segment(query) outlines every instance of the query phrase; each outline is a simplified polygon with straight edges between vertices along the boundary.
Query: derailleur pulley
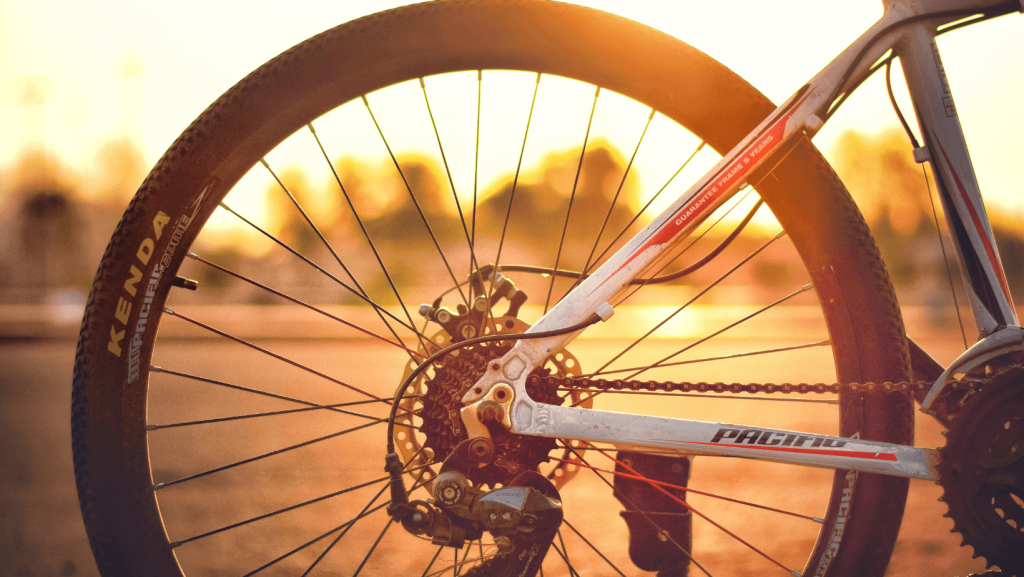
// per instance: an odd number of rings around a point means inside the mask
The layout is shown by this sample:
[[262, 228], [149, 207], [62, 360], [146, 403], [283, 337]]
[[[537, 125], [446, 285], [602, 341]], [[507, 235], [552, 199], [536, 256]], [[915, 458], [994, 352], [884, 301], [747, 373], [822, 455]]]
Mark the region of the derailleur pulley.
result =
[[[404, 489], [395, 490], [395, 474], [392, 474], [392, 504], [388, 509], [390, 515], [412, 534], [429, 536], [434, 544], [462, 548], [466, 541], [480, 539], [485, 530], [493, 536], [497, 553], [464, 575], [469, 577], [488, 575], [513, 575], [529, 577], [537, 574], [542, 561], [562, 522], [563, 516], [560, 498], [554, 485], [540, 474], [532, 471], [524, 472], [513, 479], [507, 486], [487, 491], [473, 486], [461, 469], [480, 465], [470, 452], [470, 440], [459, 444], [445, 462], [433, 484], [432, 499], [407, 502]], [[398, 479], [402, 476], [399, 468]]]

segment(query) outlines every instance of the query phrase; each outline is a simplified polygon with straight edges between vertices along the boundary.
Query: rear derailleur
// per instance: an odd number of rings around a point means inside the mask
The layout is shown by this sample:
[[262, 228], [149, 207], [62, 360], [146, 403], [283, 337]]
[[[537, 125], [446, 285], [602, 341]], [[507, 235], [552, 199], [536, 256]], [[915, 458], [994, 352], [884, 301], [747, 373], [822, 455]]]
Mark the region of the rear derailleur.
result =
[[470, 451], [470, 440], [459, 444], [445, 461], [433, 484], [432, 499], [409, 501], [402, 480], [402, 464], [398, 454], [388, 454], [386, 467], [391, 476], [391, 503], [388, 513], [410, 533], [430, 537], [434, 544], [461, 549], [467, 541], [480, 539], [485, 531], [492, 535], [498, 552], [463, 574], [467, 577], [533, 577], [539, 570], [542, 562], [562, 523], [563, 515], [559, 494], [553, 484], [537, 472], [529, 471], [520, 474], [504, 487], [487, 491], [473, 486], [463, 472], [478, 465]]

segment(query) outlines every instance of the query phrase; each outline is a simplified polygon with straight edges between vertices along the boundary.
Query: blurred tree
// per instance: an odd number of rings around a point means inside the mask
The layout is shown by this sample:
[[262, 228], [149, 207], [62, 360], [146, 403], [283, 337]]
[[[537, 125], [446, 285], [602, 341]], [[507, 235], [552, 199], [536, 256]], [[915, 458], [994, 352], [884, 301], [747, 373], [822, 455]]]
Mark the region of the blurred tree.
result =
[[111, 206], [121, 211], [129, 202], [144, 178], [148, 167], [145, 162], [141, 152], [133, 142], [126, 138], [122, 138], [104, 143], [97, 153], [94, 183], [85, 195], [89, 201], [97, 204]]
[[579, 151], [567, 151], [550, 155], [536, 172], [521, 177], [513, 198], [511, 180], [503, 183], [481, 203], [477, 229], [488, 229], [495, 238], [500, 237], [511, 202], [512, 220], [508, 224], [505, 242], [513, 246], [511, 254], [517, 259], [529, 259], [532, 253], [538, 261], [525, 261], [542, 266], [552, 266], [564, 227], [566, 240], [558, 268], [582, 268], [591, 252], [602, 224], [607, 220], [595, 257], [630, 222], [637, 193], [633, 178], [627, 178], [620, 189], [626, 164], [618, 151], [601, 142], [589, 149], [584, 158], [571, 211], [569, 207], [579, 161]]
[[299, 167], [288, 167], [276, 173], [281, 182], [271, 182], [264, 193], [269, 207], [268, 214], [274, 219], [268, 227], [281, 241], [303, 254], [307, 254], [318, 248], [321, 242], [316, 234], [297, 207], [297, 202], [322, 232], [330, 227], [332, 219], [316, 210], [316, 200], [306, 175]]
[[6, 293], [5, 301], [37, 302], [45, 299], [49, 289], [72, 287], [83, 288], [91, 278], [95, 261], [92, 254], [96, 249], [90, 241], [96, 232], [85, 209], [76, 200], [77, 179], [54, 157], [40, 150], [29, 150], [20, 157], [13, 172], [13, 190], [0, 224], [0, 287], [15, 291]]
[[[911, 147], [904, 132], [895, 127], [876, 135], [867, 135], [852, 131], [844, 132], [837, 141], [833, 157], [833, 166], [850, 191], [870, 227], [892, 277], [897, 285], [909, 286], [923, 274], [936, 282], [945, 275], [932, 216], [928, 190], [922, 168], [913, 159]], [[917, 250], [907, 250], [909, 239], [926, 240], [929, 234], [934, 247], [934, 251], [925, 243]], [[929, 248], [927, 256], [920, 253]]]
[[884, 226], [901, 236], [915, 235], [927, 229], [927, 217], [931, 212], [927, 189], [921, 166], [915, 163], [907, 137], [901, 130], [894, 128], [873, 136], [866, 135], [852, 131], [845, 131], [837, 141], [834, 156], [833, 166], [849, 189], [868, 222], [875, 226]]
[[[853, 196], [866, 219], [879, 246], [901, 301], [905, 304], [920, 303], [945, 307], [952, 303], [942, 252], [936, 233], [928, 187], [921, 166], [914, 162], [909, 142], [901, 130], [894, 128], [873, 136], [849, 131], [840, 136], [833, 154], [833, 165]], [[992, 211], [990, 206], [990, 218], [1012, 289], [1019, 295], [1024, 288], [1024, 260], [1017, 255], [1024, 254], [1024, 233], [1013, 219]], [[963, 288], [937, 197], [932, 186], [947, 253], [948, 265], [953, 273], [955, 290], [962, 295]]]

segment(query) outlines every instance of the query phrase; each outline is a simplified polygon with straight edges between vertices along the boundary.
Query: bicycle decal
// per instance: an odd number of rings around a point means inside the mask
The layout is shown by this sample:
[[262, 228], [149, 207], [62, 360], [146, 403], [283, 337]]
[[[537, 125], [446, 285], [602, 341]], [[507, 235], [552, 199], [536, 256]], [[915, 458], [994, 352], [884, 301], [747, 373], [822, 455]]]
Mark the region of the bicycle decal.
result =
[[845, 476], [846, 485], [842, 490], [842, 495], [836, 517], [829, 532], [830, 538], [825, 553], [820, 559], [814, 575], [818, 577], [824, 577], [836, 556], [842, 543], [845, 528], [849, 519], [851, 505], [859, 474], [855, 471], [848, 471]]
[[[138, 304], [137, 299], [138, 289], [137, 285], [143, 277], [143, 271], [133, 262], [128, 276], [122, 286], [129, 299], [125, 299], [123, 294], [119, 296], [115, 310], [114, 318], [110, 325], [109, 338], [107, 345], [107, 351], [117, 357], [121, 357], [122, 351], [122, 342], [125, 337], [128, 321], [134, 305]], [[155, 249], [155, 244], [162, 236], [164, 227], [168, 223], [170, 218], [162, 211], [158, 211], [152, 222], [152, 236], [146, 236], [139, 244], [135, 254], [135, 259], [144, 269], [148, 264]], [[141, 320], [141, 324], [144, 330], [145, 320]], [[119, 325], [122, 327], [120, 331], [116, 330]]]
[[709, 214], [708, 210], [728, 191], [737, 189], [737, 185], [759, 161], [768, 156], [782, 142], [788, 122], [810, 95], [805, 95], [789, 107], [788, 112], [784, 114], [746, 149], [732, 164], [724, 168], [711, 178], [709, 184], [697, 194], [658, 230], [622, 264], [603, 281], [602, 285], [612, 278], [650, 248], [660, 252], [662, 247], [687, 229], [691, 221], [699, 222]]

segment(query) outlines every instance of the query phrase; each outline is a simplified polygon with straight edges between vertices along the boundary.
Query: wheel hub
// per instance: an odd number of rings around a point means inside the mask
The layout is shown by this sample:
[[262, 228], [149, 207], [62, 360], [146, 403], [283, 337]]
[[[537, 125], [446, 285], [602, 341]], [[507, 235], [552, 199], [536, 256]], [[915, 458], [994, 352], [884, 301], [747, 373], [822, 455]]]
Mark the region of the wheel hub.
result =
[[[484, 373], [489, 362], [499, 358], [511, 349], [514, 343], [510, 340], [468, 346], [440, 359], [409, 386], [403, 410], [396, 419], [396, 446], [410, 470], [424, 464], [443, 462], [460, 442], [468, 438], [461, 419], [462, 397]], [[494, 456], [490, 463], [466, 472], [466, 477], [476, 485], [505, 485], [520, 473], [537, 470], [551, 459], [547, 456], [558, 447], [554, 439], [513, 434], [498, 425], [490, 428], [494, 447]], [[585, 408], [591, 406], [591, 401], [581, 401], [582, 392], [560, 393], [555, 378], [528, 379], [527, 391], [531, 398], [540, 403], [562, 405], [567, 401]], [[580, 375], [580, 363], [571, 353], [563, 351], [550, 357], [545, 365], [534, 370], [531, 374], [543, 377], [572, 377]], [[483, 334], [506, 333], [515, 334], [524, 332], [530, 325], [514, 317], [497, 317], [484, 323]], [[560, 462], [545, 474], [560, 488], [577, 472], [578, 466]], [[453, 340], [446, 330], [433, 336], [430, 346], [447, 347]], [[567, 449], [563, 458], [573, 461], [574, 457]], [[410, 360], [406, 376], [417, 366]], [[419, 427], [418, 433], [413, 432], [413, 427]]]
[[[433, 378], [427, 380], [421, 415], [423, 421], [421, 432], [425, 437], [423, 446], [433, 451], [435, 460], [444, 461], [458, 443], [468, 438], [461, 420], [462, 397], [484, 373], [489, 362], [500, 357], [513, 347], [509, 343], [485, 343], [463, 349], [445, 361], [444, 365], [435, 369]], [[513, 434], [500, 427], [491, 427], [496, 456], [487, 465], [467, 471], [467, 477], [475, 483], [491, 485], [506, 484], [519, 473], [537, 469], [540, 463], [548, 460], [547, 454], [556, 448], [554, 439]], [[528, 389], [531, 398], [542, 403], [560, 405], [565, 401], [558, 394], [557, 389], [550, 386], [539, 385]], [[538, 368], [533, 373], [544, 377], [551, 373], [550, 369]]]

